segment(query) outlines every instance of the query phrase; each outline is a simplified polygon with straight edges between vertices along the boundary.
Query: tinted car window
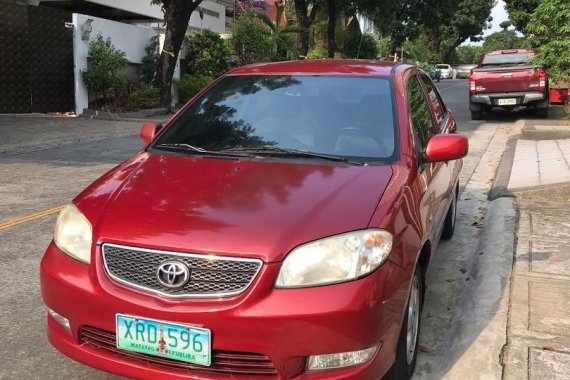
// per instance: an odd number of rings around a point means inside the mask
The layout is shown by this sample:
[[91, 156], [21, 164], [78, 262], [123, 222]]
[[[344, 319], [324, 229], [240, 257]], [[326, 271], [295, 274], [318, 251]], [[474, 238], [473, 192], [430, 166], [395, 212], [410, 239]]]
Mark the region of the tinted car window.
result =
[[512, 53], [508, 54], [498, 54], [488, 55], [483, 58], [482, 63], [483, 66], [488, 65], [498, 65], [519, 64], [528, 63], [529, 58], [531, 58], [533, 54], [527, 53]]
[[425, 152], [427, 144], [434, 132], [433, 121], [432, 123], [431, 112], [422, 88], [416, 76], [409, 78], [407, 85], [407, 96], [412, 119], [414, 134], [416, 138], [416, 142], [420, 151]]
[[390, 81], [385, 78], [334, 76], [320, 76], [250, 75], [244, 76], [228, 76], [213, 86], [191, 104], [168, 128], [157, 140], [154, 147], [160, 144], [188, 144], [212, 151], [221, 151], [229, 149], [266, 146], [305, 150], [324, 154], [375, 159], [390, 159], [395, 153], [396, 141]]
[[426, 76], [422, 75], [421, 78], [426, 88], [428, 97], [431, 103], [436, 117], [436, 121], [439, 126], [444, 118], [445, 110], [442, 100], [434, 86], [431, 80], [429, 80]]

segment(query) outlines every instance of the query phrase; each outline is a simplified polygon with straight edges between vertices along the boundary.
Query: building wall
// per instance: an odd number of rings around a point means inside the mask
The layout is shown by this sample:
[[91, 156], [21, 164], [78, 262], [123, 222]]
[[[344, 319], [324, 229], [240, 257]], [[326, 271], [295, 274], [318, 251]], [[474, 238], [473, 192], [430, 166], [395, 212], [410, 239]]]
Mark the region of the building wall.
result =
[[[144, 48], [149, 42], [152, 37], [156, 35], [156, 31], [152, 28], [148, 27], [126, 24], [80, 14], [73, 14], [72, 18], [74, 27], [73, 35], [74, 55], [74, 66], [76, 115], [82, 114], [84, 108], [88, 108], [88, 91], [83, 81], [81, 71], [87, 70], [87, 63], [89, 43], [95, 39], [99, 33], [105, 38], [110, 37], [115, 47], [120, 50], [125, 52], [126, 56], [130, 63], [135, 64], [140, 64], [141, 60], [145, 53]], [[82, 27], [88, 19], [94, 19], [91, 24], [92, 28], [89, 40], [82, 40]]]

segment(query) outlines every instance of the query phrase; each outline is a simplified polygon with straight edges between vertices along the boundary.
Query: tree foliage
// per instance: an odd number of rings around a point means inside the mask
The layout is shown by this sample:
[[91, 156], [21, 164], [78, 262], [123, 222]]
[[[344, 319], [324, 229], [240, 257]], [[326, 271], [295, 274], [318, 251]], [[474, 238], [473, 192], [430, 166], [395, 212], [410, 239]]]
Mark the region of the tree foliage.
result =
[[570, 82], [570, 2], [563, 0], [542, 0], [540, 4], [531, 16], [526, 28], [531, 35], [531, 43], [538, 48], [538, 52], [534, 60], [537, 63], [544, 64], [548, 69], [551, 79], [555, 82]]
[[355, 59], [377, 59], [379, 55], [379, 47], [376, 38], [370, 35], [357, 32], [348, 32], [343, 42], [343, 47], [342, 51], [344, 58]]
[[194, 32], [186, 36], [187, 48], [186, 62], [187, 68], [187, 73], [193, 75], [202, 75], [215, 78], [221, 75], [230, 69], [230, 52], [225, 42], [220, 35], [207, 29], [198, 32]]
[[456, 50], [456, 62], [464, 64], [473, 64], [477, 62], [482, 54], [483, 54], [485, 50], [482, 46], [468, 45], [460, 45]]
[[400, 3], [395, 13], [396, 16], [391, 26], [391, 31], [397, 44], [401, 44], [406, 38], [413, 39], [418, 37], [421, 32], [425, 33], [428, 40], [428, 45], [431, 55], [431, 60], [437, 61], [449, 59], [456, 47], [468, 40], [475, 41], [480, 41], [482, 31], [486, 29], [491, 18], [490, 14], [496, 0], [480, 0], [476, 1], [468, 0], [405, 0]]
[[154, 81], [156, 76], [159, 54], [159, 45], [158, 36], [153, 36], [145, 48], [145, 54], [141, 61], [141, 66], [139, 75], [140, 81], [144, 86], [148, 87], [152, 85]]
[[503, 30], [501, 31], [492, 33], [484, 39], [483, 47], [485, 51], [489, 51], [509, 49], [518, 48], [522, 47], [523, 39], [517, 36], [517, 33], [513, 30]]
[[260, 22], [259, 18], [255, 17], [251, 12], [245, 12], [236, 19], [231, 34], [230, 41], [237, 59], [237, 65], [243, 65], [258, 62], [262, 62], [269, 61], [271, 57], [272, 47], [272, 42], [268, 34], [265, 26]]
[[521, 32], [526, 33], [526, 27], [533, 13], [538, 6], [541, 0], [504, 0], [506, 9], [509, 15], [510, 20], [517, 30]]

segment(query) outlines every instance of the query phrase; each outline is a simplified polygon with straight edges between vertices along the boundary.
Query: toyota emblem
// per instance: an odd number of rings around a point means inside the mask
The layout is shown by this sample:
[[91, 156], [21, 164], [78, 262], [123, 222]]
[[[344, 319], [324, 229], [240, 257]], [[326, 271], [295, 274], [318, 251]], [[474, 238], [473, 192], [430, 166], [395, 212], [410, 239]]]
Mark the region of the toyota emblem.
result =
[[156, 276], [160, 284], [165, 287], [171, 289], [177, 289], [183, 287], [188, 281], [190, 277], [190, 271], [188, 267], [183, 263], [179, 261], [166, 261], [161, 264], [158, 268]]

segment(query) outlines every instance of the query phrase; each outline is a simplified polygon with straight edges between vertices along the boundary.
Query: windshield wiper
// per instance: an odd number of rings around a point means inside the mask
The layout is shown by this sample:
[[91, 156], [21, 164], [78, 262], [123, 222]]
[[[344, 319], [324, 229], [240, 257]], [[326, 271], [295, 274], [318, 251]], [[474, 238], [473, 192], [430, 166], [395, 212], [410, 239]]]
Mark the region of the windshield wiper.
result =
[[331, 161], [342, 162], [354, 165], [367, 165], [367, 163], [363, 161], [356, 161], [345, 158], [347, 157], [340, 156], [323, 154], [309, 151], [266, 146], [262, 146], [260, 147], [243, 147], [227, 149], [223, 152], [250, 152], [257, 155], [269, 155], [284, 156], [302, 158], [318, 158]]
[[154, 148], [163, 149], [173, 149], [190, 151], [197, 154], [216, 156], [241, 157], [251, 158], [254, 155], [241, 154], [228, 152], [216, 151], [212, 151], [208, 150], [188, 144], [182, 143], [166, 143], [160, 144], [155, 146]]

